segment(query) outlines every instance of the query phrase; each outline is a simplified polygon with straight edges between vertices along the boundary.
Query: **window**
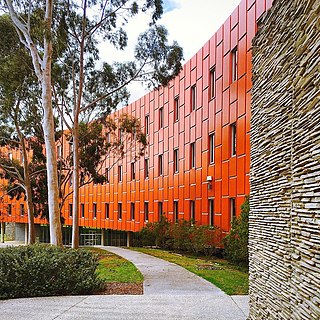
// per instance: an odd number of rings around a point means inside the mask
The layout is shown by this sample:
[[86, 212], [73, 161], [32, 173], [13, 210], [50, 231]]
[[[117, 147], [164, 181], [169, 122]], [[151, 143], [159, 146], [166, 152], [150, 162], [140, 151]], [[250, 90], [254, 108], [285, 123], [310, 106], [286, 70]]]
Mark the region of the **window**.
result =
[[12, 214], [12, 204], [8, 204], [7, 211], [9, 216], [13, 215]]
[[71, 202], [69, 205], [69, 217], [72, 217], [73, 213], [73, 205]]
[[230, 216], [232, 222], [236, 217], [236, 207], [235, 198], [230, 198]]
[[135, 219], [135, 204], [133, 203], [131, 203], [130, 208], [130, 218], [133, 222]]
[[107, 132], [106, 135], [106, 142], [109, 143], [110, 143], [110, 132]]
[[214, 138], [215, 138], [214, 134], [210, 134], [209, 137], [209, 163], [214, 163], [215, 149], [215, 143]]
[[106, 168], [105, 171], [106, 184], [107, 183], [111, 182], [110, 181], [109, 170], [109, 168]]
[[159, 128], [160, 130], [163, 126], [163, 118], [164, 114], [163, 113], [163, 107], [162, 107], [160, 108], [159, 109]]
[[144, 202], [144, 221], [147, 222], [149, 221], [149, 204], [148, 202]]
[[20, 204], [20, 215], [23, 216], [24, 216], [24, 204]]
[[234, 123], [232, 124], [231, 125], [231, 156], [235, 156], [236, 154], [236, 144], [237, 140], [236, 131], [236, 124]]
[[105, 218], [108, 219], [110, 218], [110, 210], [109, 203], [105, 203]]
[[174, 201], [174, 221], [177, 222], [178, 222], [179, 216], [178, 205], [178, 201]]
[[149, 133], [149, 115], [146, 115], [145, 118], [145, 134], [148, 135]]
[[69, 152], [72, 153], [73, 149], [73, 140], [70, 140], [69, 143]]
[[136, 176], [135, 171], [135, 164], [133, 161], [131, 164], [131, 180], [135, 180]]
[[119, 128], [118, 135], [119, 143], [121, 144], [123, 141], [123, 131], [120, 129]]
[[122, 220], [122, 203], [118, 203], [118, 220]]
[[163, 214], [163, 204], [162, 202], [158, 202], [158, 221], [161, 221], [161, 218]]
[[144, 170], [145, 178], [146, 180], [149, 176], [149, 163], [148, 159], [145, 159], [144, 164]]
[[211, 99], [215, 97], [216, 91], [216, 71], [214, 66], [210, 71], [210, 87], [209, 91], [210, 97]]
[[209, 199], [209, 204], [208, 202], [209, 208], [209, 224], [210, 226], [214, 226], [214, 201], [213, 199]]
[[8, 156], [10, 161], [11, 160], [13, 159], [13, 156], [11, 152], [9, 152]]
[[93, 203], [93, 219], [96, 219], [97, 217], [97, 203]]
[[118, 167], [118, 182], [122, 182], [122, 167], [120, 164]]
[[193, 85], [191, 88], [191, 111], [195, 110], [196, 108], [196, 85]]
[[193, 225], [195, 222], [195, 202], [194, 200], [190, 200], [190, 219]]
[[231, 76], [232, 82], [236, 81], [237, 80], [238, 66], [238, 51], [236, 46], [231, 52], [231, 58], [232, 60], [231, 65], [232, 63], [231, 70]]
[[158, 162], [159, 160], [158, 164], [159, 176], [163, 175], [163, 155], [159, 155], [159, 159]]
[[62, 157], [62, 145], [58, 145], [57, 148], [57, 155], [58, 157]]
[[178, 149], [174, 149], [174, 173], [177, 173], [179, 170], [179, 160]]
[[196, 156], [195, 143], [191, 143], [190, 146], [190, 168], [195, 168], [196, 164]]
[[179, 96], [175, 97], [174, 102], [174, 120], [175, 122], [179, 120], [179, 97], [177, 97]]
[[81, 218], [84, 218], [85, 216], [85, 207], [83, 203], [81, 203], [80, 206], [80, 210]]

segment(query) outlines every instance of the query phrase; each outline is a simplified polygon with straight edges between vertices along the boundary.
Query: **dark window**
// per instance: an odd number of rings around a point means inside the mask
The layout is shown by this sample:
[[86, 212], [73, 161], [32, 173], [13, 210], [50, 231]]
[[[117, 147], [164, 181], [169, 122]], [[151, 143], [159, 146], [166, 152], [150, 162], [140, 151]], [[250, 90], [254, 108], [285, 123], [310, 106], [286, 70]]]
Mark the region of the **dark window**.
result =
[[131, 164], [131, 180], [135, 180], [136, 177], [135, 172], [135, 164], [133, 161]]
[[214, 66], [210, 71], [210, 98], [214, 98], [215, 97], [216, 89], [216, 71]]
[[163, 214], [163, 204], [162, 202], [158, 202], [158, 221], [160, 221]]
[[174, 201], [174, 221], [177, 222], [178, 222], [179, 216], [178, 205], [178, 201]]
[[20, 204], [20, 215], [23, 216], [24, 216], [24, 204]]
[[110, 215], [110, 210], [109, 203], [105, 203], [105, 218], [108, 219], [109, 219]]
[[190, 219], [193, 225], [194, 222], [195, 224], [195, 202], [194, 200], [190, 200]]
[[235, 198], [230, 198], [230, 213], [231, 221], [233, 221], [236, 217], [236, 205]]
[[118, 167], [118, 182], [122, 182], [122, 167], [120, 164]]
[[73, 213], [73, 204], [70, 203], [69, 206], [69, 217], [72, 217]]
[[118, 137], [120, 145], [123, 141], [123, 131], [120, 129], [118, 132]]
[[159, 108], [159, 129], [163, 127], [163, 121], [164, 123], [163, 118], [164, 114], [163, 113], [163, 107]]
[[96, 219], [97, 217], [97, 203], [93, 203], [93, 219]]
[[196, 164], [196, 156], [195, 143], [191, 143], [190, 146], [190, 168], [195, 168]]
[[105, 172], [106, 183], [109, 183], [110, 182], [109, 177], [109, 168], [107, 168], [106, 167]]
[[57, 148], [57, 155], [58, 157], [62, 157], [62, 145], [58, 145]]
[[106, 135], [106, 142], [109, 143], [110, 143], [110, 132], [107, 132]]
[[149, 133], [149, 115], [146, 115], [145, 118], [145, 134], [148, 135]]
[[85, 216], [85, 207], [83, 203], [81, 203], [80, 206], [80, 210], [81, 218], [84, 218]]
[[209, 199], [209, 224], [210, 226], [214, 226], [214, 201], [213, 199]]
[[210, 134], [209, 137], [209, 163], [214, 163], [215, 149], [215, 143], [214, 138], [215, 138], [214, 134]]
[[131, 203], [130, 208], [130, 217], [133, 222], [135, 219], [135, 203]]
[[232, 65], [231, 68], [231, 76], [232, 82], [236, 81], [237, 80], [238, 66], [238, 51], [236, 46], [231, 52]]
[[179, 96], [175, 97], [174, 102], [174, 121], [178, 121], [179, 119], [179, 97], [177, 97]]
[[158, 162], [159, 170], [159, 174], [160, 176], [163, 175], [163, 155], [159, 155], [159, 164]]
[[118, 220], [122, 220], [122, 203], [118, 203]]
[[145, 159], [144, 164], [145, 162], [144, 171], [145, 175], [145, 179], [147, 179], [149, 176], [149, 163], [148, 159]]
[[7, 211], [8, 211], [8, 215], [11, 216], [12, 214], [12, 204], [8, 204]]
[[193, 85], [191, 88], [191, 111], [195, 110], [196, 108], [196, 85]]
[[144, 221], [147, 222], [149, 221], [149, 204], [148, 202], [144, 202]]
[[178, 149], [174, 149], [174, 173], [177, 173], [179, 170], [179, 156]]
[[231, 124], [231, 156], [235, 156], [236, 154], [237, 135], [236, 132], [236, 124], [234, 123], [235, 124]]

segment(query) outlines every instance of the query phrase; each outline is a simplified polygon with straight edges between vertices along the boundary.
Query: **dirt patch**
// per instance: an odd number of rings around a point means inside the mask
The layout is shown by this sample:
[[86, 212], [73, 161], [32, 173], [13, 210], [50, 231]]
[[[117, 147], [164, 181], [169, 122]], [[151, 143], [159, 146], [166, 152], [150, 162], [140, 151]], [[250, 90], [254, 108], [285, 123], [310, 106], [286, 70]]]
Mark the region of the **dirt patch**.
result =
[[113, 283], [106, 283], [105, 286], [102, 291], [101, 291], [96, 294], [109, 295], [142, 295], [143, 293], [143, 283], [123, 283], [115, 282]]

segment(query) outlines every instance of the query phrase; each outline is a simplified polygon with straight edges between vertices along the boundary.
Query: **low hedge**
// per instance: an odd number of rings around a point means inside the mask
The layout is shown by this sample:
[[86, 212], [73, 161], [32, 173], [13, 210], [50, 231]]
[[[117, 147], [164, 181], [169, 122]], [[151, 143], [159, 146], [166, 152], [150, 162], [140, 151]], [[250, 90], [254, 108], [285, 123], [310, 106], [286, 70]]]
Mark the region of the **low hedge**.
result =
[[33, 245], [31, 246], [7, 247], [0, 250], [0, 299], [24, 297], [63, 295], [87, 294], [92, 292], [100, 287], [100, 282], [97, 277], [96, 269], [98, 265], [98, 260], [97, 256], [87, 251], [81, 249], [77, 250], [45, 245]]

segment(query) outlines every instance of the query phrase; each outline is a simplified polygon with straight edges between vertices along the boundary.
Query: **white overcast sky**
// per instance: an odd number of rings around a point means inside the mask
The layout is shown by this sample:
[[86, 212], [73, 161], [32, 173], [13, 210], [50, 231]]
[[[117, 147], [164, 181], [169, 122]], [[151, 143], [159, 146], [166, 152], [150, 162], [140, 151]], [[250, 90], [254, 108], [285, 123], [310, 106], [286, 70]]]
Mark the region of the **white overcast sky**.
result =
[[[165, 11], [159, 23], [164, 25], [168, 29], [170, 42], [175, 39], [183, 49], [185, 61], [189, 60], [212, 36], [242, 0], [164, 0]], [[128, 48], [123, 52], [115, 52], [109, 47], [102, 46], [101, 51], [102, 60], [113, 55], [115, 61], [124, 60], [129, 60], [132, 55], [134, 45], [139, 34], [146, 29], [148, 18], [141, 16], [130, 23], [127, 30], [129, 38]], [[147, 92], [141, 84], [136, 83], [130, 86], [131, 95], [129, 103], [135, 101]]]

